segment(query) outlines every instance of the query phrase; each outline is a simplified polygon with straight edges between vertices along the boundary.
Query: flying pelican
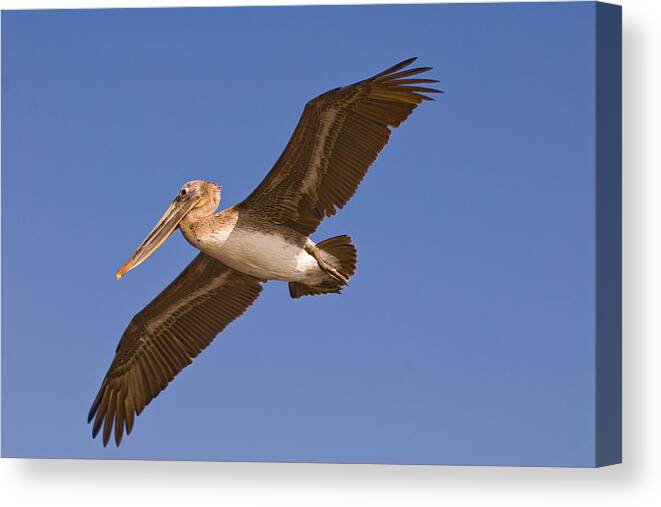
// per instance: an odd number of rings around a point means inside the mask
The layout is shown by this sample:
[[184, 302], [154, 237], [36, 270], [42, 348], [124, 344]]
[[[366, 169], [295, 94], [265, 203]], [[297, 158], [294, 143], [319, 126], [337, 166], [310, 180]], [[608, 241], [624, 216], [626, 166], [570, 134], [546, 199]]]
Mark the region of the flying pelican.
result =
[[361, 82], [328, 91], [307, 103], [297, 126], [282, 155], [258, 187], [241, 203], [218, 212], [222, 187], [208, 181], [194, 180], [185, 184], [159, 221], [130, 259], [116, 272], [117, 279], [143, 262], [178, 228], [189, 243], [201, 251], [176, 279], [132, 319], [122, 336], [112, 362], [89, 412], [88, 423], [94, 420], [92, 433], [95, 438], [103, 426], [103, 446], [107, 445], [114, 427], [115, 442], [118, 447], [125, 431], [131, 433], [136, 415], [231, 322], [242, 314], [257, 299], [266, 280], [287, 281], [291, 298], [340, 292], [356, 270], [356, 250], [349, 236], [341, 235], [316, 243], [309, 238], [324, 218], [333, 215], [348, 202], [378, 154], [388, 141], [392, 128], [399, 126], [423, 100], [434, 100], [424, 94], [441, 92], [421, 85], [439, 81], [412, 77], [430, 70], [428, 66], [405, 70], [416, 58], [409, 58]]

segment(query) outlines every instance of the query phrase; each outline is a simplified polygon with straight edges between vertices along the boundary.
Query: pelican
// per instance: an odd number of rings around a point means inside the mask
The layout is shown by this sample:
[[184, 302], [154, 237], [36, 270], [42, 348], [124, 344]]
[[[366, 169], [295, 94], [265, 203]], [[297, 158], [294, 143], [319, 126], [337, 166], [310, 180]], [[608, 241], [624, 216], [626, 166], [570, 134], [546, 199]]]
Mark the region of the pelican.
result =
[[116, 445], [120, 445], [124, 432], [131, 434], [135, 417], [229, 324], [243, 313], [258, 297], [266, 280], [288, 281], [291, 298], [341, 292], [356, 271], [356, 250], [349, 235], [341, 235], [316, 243], [310, 237], [325, 217], [332, 216], [352, 197], [371, 164], [389, 140], [391, 129], [400, 125], [422, 101], [434, 99], [425, 94], [441, 92], [423, 85], [439, 81], [415, 77], [432, 67], [408, 68], [417, 58], [410, 58], [362, 81], [326, 92], [308, 102], [283, 153], [258, 187], [242, 202], [218, 212], [221, 196], [221, 186], [207, 181], [196, 180], [185, 183], [161, 218], [136, 251], [115, 275], [117, 279], [144, 262], [178, 228], [188, 242], [200, 252], [178, 277], [130, 321], [116, 349], [116, 353], [88, 415], [94, 438], [103, 427], [103, 446], [107, 445], [113, 432]]

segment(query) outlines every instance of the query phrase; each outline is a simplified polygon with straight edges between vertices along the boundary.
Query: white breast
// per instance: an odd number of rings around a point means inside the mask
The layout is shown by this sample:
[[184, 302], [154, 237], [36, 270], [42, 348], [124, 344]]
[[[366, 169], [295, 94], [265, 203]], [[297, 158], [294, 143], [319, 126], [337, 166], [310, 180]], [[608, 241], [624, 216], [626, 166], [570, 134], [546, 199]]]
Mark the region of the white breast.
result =
[[225, 227], [207, 235], [198, 241], [196, 246], [206, 254], [219, 260], [232, 268], [259, 278], [301, 282], [309, 284], [316, 284], [324, 279], [324, 274], [320, 269], [316, 260], [301, 247], [287, 241], [280, 235], [242, 229], [234, 227], [235, 223], [230, 227]]

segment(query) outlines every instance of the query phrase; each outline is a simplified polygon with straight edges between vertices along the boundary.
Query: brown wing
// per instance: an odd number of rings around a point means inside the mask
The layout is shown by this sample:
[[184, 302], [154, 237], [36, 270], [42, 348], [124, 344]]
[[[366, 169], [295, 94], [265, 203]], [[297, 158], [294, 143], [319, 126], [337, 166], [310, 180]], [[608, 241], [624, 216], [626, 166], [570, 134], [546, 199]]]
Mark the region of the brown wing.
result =
[[436, 80], [409, 77], [428, 71], [430, 67], [405, 70], [416, 58], [410, 58], [368, 79], [324, 93], [308, 103], [288, 144], [278, 161], [266, 177], [250, 196], [238, 206], [257, 209], [275, 223], [287, 225], [306, 235], [312, 234], [324, 217], [334, 215], [337, 208], [342, 208], [355, 192], [370, 166], [389, 139], [391, 128], [399, 126], [423, 100], [434, 100], [423, 93], [436, 93], [440, 90], [418, 86], [424, 83], [432, 83]]
[[231, 322], [239, 316], [255, 301], [262, 289], [260, 280], [238, 272], [204, 254], [199, 254], [179, 276], [151, 302], [133, 318], [123, 335], [117, 348], [115, 357], [89, 412], [88, 423], [94, 419], [93, 434], [95, 438], [103, 425], [103, 444], [107, 445], [114, 425], [115, 442], [119, 447], [125, 427], [127, 435], [131, 433], [135, 416], [139, 415], [147, 404], [162, 391], [173, 378], [184, 368]]

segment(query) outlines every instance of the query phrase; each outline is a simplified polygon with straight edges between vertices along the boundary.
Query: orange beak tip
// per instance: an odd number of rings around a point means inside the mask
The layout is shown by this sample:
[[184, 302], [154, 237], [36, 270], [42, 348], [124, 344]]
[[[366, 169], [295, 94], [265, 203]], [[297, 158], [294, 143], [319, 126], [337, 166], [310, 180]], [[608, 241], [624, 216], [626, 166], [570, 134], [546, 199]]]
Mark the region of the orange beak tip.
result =
[[116, 280], [120, 280], [125, 273], [129, 270], [129, 263], [127, 263], [121, 267], [115, 275]]

